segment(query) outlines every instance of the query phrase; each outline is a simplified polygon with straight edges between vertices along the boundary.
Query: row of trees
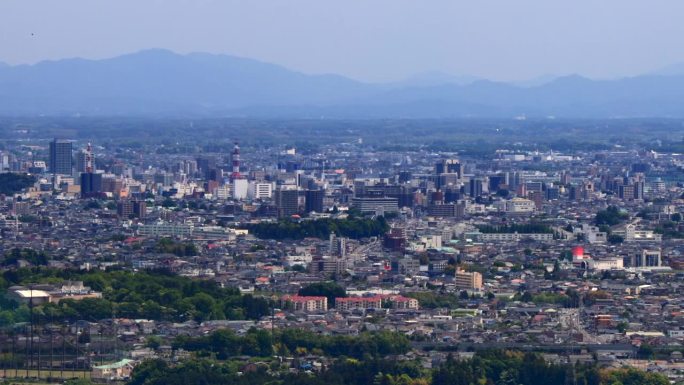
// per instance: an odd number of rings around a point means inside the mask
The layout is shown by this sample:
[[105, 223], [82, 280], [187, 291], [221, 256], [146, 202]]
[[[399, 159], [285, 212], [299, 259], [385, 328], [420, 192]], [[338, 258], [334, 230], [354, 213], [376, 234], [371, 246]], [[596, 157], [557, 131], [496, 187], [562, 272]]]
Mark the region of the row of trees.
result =
[[664, 385], [669, 383], [666, 377], [659, 374], [649, 373], [632, 369], [626, 370], [601, 370], [592, 365], [547, 364], [539, 354], [505, 351], [491, 351], [476, 354], [472, 360], [461, 361], [449, 360], [433, 372], [432, 385], [467, 385], [481, 383], [507, 385], [523, 384], [530, 385], [563, 384], [573, 383], [590, 385], [615, 384], [631, 384]]
[[409, 340], [405, 335], [391, 332], [363, 333], [358, 336], [326, 336], [299, 329], [286, 329], [276, 331], [272, 334], [263, 330], [252, 329], [243, 336], [238, 336], [229, 329], [223, 329], [202, 337], [178, 337], [174, 342], [174, 346], [182, 348], [189, 351], [202, 352], [205, 356], [209, 354], [220, 360], [225, 360], [232, 357], [244, 355], [256, 357], [268, 357], [275, 354], [282, 355], [304, 355], [312, 353], [334, 357], [344, 356], [358, 358], [369, 357], [380, 357], [385, 355], [400, 354], [408, 352], [410, 348]]
[[411, 292], [406, 294], [407, 297], [414, 298], [419, 301], [421, 308], [433, 309], [438, 308], [451, 308], [455, 309], [459, 308], [461, 304], [458, 297], [454, 294], [446, 293], [439, 293], [435, 291], [426, 291], [422, 292]]
[[384, 217], [379, 217], [376, 219], [352, 218], [348, 219], [335, 219], [327, 218], [297, 222], [287, 220], [283, 220], [276, 223], [269, 223], [249, 224], [244, 227], [259, 238], [280, 240], [287, 239], [301, 239], [309, 237], [313, 237], [325, 239], [332, 233], [342, 236], [357, 239], [381, 235], [385, 233], [390, 229]]
[[152, 360], [144, 362], [135, 369], [129, 385], [179, 385], [210, 384], [261, 385], [265, 384], [280, 385], [290, 384], [303, 385], [467, 385], [475, 384], [510, 385], [524, 384], [529, 385], [564, 384], [609, 385], [664, 385], [669, 383], [665, 376], [633, 369], [600, 369], [593, 365], [548, 364], [539, 354], [504, 351], [479, 352], [471, 359], [457, 361], [449, 357], [445, 363], [432, 370], [421, 368], [417, 361], [401, 361], [378, 357], [367, 357], [362, 360], [340, 358], [336, 360], [321, 372], [314, 376], [305, 373], [286, 371], [275, 361], [268, 366], [260, 366], [253, 370], [242, 372], [239, 366], [229, 363], [221, 363], [211, 360], [192, 360], [173, 367], [162, 360]]
[[481, 225], [477, 226], [481, 233], [509, 233], [530, 234], [553, 234], [553, 229], [546, 225], [537, 223], [529, 223], [527, 224], [518, 224], [496, 225]]
[[569, 289], [562, 293], [556, 293], [546, 292], [533, 295], [530, 292], [526, 291], [522, 294], [518, 293], [514, 296], [513, 300], [515, 301], [532, 302], [539, 305], [544, 304], [558, 304], [568, 308], [575, 308], [579, 306], [581, 297], [577, 291], [573, 289]]

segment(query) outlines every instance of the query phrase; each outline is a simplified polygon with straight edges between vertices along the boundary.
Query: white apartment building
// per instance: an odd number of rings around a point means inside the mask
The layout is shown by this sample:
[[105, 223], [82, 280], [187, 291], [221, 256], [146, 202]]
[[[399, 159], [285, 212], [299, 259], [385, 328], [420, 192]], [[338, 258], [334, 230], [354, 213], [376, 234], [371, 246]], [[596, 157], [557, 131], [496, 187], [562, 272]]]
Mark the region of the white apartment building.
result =
[[256, 182], [254, 181], [249, 183], [248, 193], [247, 194], [248, 198], [253, 200], [260, 199], [271, 199], [273, 195], [273, 184], [264, 182]]

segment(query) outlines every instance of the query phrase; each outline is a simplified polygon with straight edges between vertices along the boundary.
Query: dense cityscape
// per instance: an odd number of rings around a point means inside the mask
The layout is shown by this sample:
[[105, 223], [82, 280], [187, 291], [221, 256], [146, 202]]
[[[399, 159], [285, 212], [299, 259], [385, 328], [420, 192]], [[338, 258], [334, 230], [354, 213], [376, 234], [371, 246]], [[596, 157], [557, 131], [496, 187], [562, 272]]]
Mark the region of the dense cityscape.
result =
[[[222, 383], [295, 383], [468, 384], [481, 377], [490, 383], [664, 383], [683, 380], [684, 220], [684, 155], [648, 137], [621, 138], [619, 132], [649, 125], [627, 119], [609, 136], [590, 145], [579, 140], [562, 145], [530, 136], [515, 140], [517, 122], [472, 123], [494, 130], [512, 130], [502, 141], [380, 141], [351, 122], [314, 123], [309, 130], [328, 133], [306, 143], [299, 139], [311, 133], [288, 121], [264, 123], [263, 136], [239, 137], [243, 122], [225, 122], [232, 137], [192, 138], [192, 129], [174, 140], [100, 135], [82, 131], [59, 137], [42, 123], [5, 121], [0, 149], [0, 215], [2, 267], [0, 313], [0, 373], [5, 377], [81, 382], [174, 383], [199, 376]], [[551, 122], [543, 131], [587, 122]], [[433, 121], [414, 122], [428, 131]], [[291, 137], [280, 137], [290, 124]]]
[[464, 0], [1, 0], [0, 5], [0, 385], [684, 385], [684, 45], [683, 0], [468, 1]]

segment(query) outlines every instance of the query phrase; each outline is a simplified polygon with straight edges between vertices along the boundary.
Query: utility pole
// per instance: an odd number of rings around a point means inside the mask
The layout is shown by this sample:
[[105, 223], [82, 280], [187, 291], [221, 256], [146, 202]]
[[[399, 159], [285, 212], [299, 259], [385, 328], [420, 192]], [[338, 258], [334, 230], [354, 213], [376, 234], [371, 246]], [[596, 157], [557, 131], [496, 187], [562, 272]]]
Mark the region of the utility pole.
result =
[[114, 329], [114, 342], [113, 346], [114, 354], [113, 360], [118, 362], [118, 322], [116, 317], [116, 313], [115, 309], [112, 309], [112, 318]]
[[39, 328], [38, 335], [38, 348], [37, 367], [37, 376], [40, 380], [41, 368], [41, 331]]
[[104, 364], [104, 360], [103, 347], [104, 349], [103, 331], [101, 327], [98, 329], [99, 333], [99, 338], [98, 353], [100, 356], [100, 365], [102, 365]]
[[274, 319], [275, 293], [275, 286], [273, 271], [271, 271], [271, 280], [270, 284], [271, 284], [272, 295], [271, 302], [272, 300], [271, 307], [271, 343], [272, 345], [275, 341], [274, 334]]
[[54, 343], [52, 322], [49, 330], [50, 338], [50, 365], [49, 363], [50, 376], [48, 377], [52, 377], [52, 370], [54, 366]]
[[29, 341], [30, 331], [25, 328], [24, 327], [25, 335], [24, 333], [25, 339], [25, 350], [23, 366], [25, 371], [25, 377], [28, 377], [28, 369], [30, 360], [29, 349]]
[[16, 357], [16, 337], [17, 339], [16, 332], [14, 332], [12, 338], [12, 355], [14, 366], [14, 372], [15, 370], [14, 377], [18, 377], [18, 372], [17, 374], [18, 368], [18, 363]]
[[[3, 360], [2, 366], [3, 370], [3, 379], [6, 378], [7, 378], [7, 369], [6, 362]], [[9, 334], [8, 334], [6, 339], [3, 335], [3, 342], [8, 341], [9, 337]], [[0, 355], [2, 355], [2, 347], [0, 347]]]
[[60, 376], [63, 381], [64, 378], [64, 368], [65, 364], [66, 348], [66, 334], [63, 328], [62, 329], [62, 334], [61, 332], [62, 342], [62, 356], [60, 370]]
[[[80, 352], [79, 346], [80, 342], [79, 340], [80, 338], [81, 332], [79, 331], [77, 331], [76, 336], [76, 342], [75, 340], [76, 348], [76, 353], [75, 364], [74, 364], [76, 372], [78, 371], [78, 363]], [[76, 375], [77, 375], [77, 373], [73, 373]]]
[[30, 342], [29, 363], [27, 371], [27, 378], [29, 373], [28, 370], [33, 367], [33, 348], [34, 328], [33, 297], [33, 284], [29, 285], [30, 293], [29, 310], [30, 308]]

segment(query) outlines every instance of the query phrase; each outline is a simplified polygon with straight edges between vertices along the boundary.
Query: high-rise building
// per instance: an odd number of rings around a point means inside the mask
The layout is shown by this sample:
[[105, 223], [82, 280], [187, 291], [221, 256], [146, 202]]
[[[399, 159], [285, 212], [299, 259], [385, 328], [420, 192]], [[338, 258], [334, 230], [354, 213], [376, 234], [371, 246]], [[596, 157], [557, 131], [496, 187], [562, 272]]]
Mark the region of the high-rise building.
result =
[[102, 174], [102, 192], [108, 192], [118, 196], [124, 187], [122, 179], [118, 178], [112, 174]]
[[307, 190], [305, 194], [305, 210], [307, 213], [311, 212], [315, 212], [319, 213], [323, 212], [323, 202], [326, 191], [318, 189], [319, 190]]
[[54, 139], [49, 146], [49, 172], [55, 174], [72, 175], [73, 158], [72, 151], [72, 142], [65, 140]]
[[442, 190], [458, 185], [460, 180], [458, 174], [454, 173], [444, 173], [436, 176], [435, 179], [435, 187], [440, 190]]
[[382, 212], [380, 213], [394, 212], [399, 212], [398, 202], [398, 198], [380, 197], [359, 197], [352, 199], [352, 206], [360, 211], [360, 212], [365, 213]]
[[429, 216], [442, 217], [451, 217], [461, 219], [464, 215], [464, 205], [460, 203], [448, 203], [446, 204], [435, 204], [428, 206], [427, 211]]
[[88, 152], [85, 150], [81, 150], [76, 153], [74, 163], [76, 173], [82, 173], [86, 172], [87, 165], [88, 159]]
[[117, 207], [117, 213], [119, 217], [124, 218], [129, 218], [134, 217], [144, 219], [146, 215], [146, 201], [128, 200], [123, 200], [118, 202]]
[[443, 159], [435, 164], [435, 174], [454, 173], [460, 176], [462, 175], [462, 170], [461, 165], [457, 159]]
[[173, 185], [174, 181], [174, 176], [172, 173], [164, 172], [159, 172], [155, 174], [154, 173], [153, 179], [155, 184], [159, 184], [163, 186], [169, 186]]
[[264, 182], [250, 181], [247, 195], [249, 199], [257, 200], [255, 199], [271, 199], [273, 194], [273, 184], [269, 182]]
[[457, 289], [472, 290], [481, 290], [483, 287], [482, 274], [475, 272], [467, 272], [459, 268], [457, 268], [455, 272], [455, 285]]
[[338, 276], [344, 272], [345, 272], [348, 267], [348, 259], [344, 258], [340, 258], [331, 256], [323, 256], [321, 257], [317, 257], [313, 259], [310, 265], [310, 271], [313, 273], [324, 273], [327, 275], [334, 275]]
[[489, 191], [491, 192], [495, 192], [500, 189], [498, 188], [502, 185], [505, 185], [505, 176], [503, 175], [493, 175], [489, 176]]
[[197, 169], [205, 178], [209, 176], [212, 170], [216, 170], [217, 166], [217, 161], [215, 157], [211, 156], [203, 156], [197, 158], [196, 161]]
[[329, 237], [329, 249], [330, 255], [340, 257], [342, 258], [346, 257], [347, 251], [347, 238], [343, 237], [338, 237], [332, 232]]
[[239, 178], [232, 180], [232, 185], [233, 199], [238, 200], [246, 199], [248, 197], [249, 183], [246, 179]]
[[621, 185], [619, 186], [618, 187], [618, 195], [620, 199], [627, 200], [632, 200], [636, 199], [635, 189], [635, 185]]
[[536, 206], [534, 202], [530, 200], [522, 198], [513, 198], [505, 202], [505, 210], [507, 214], [527, 214], [535, 212]]
[[103, 175], [99, 173], [88, 172], [84, 172], [80, 174], [81, 196], [83, 198], [93, 197], [100, 194], [104, 191], [103, 186]]
[[525, 187], [527, 192], [539, 192], [543, 191], [543, 183], [539, 181], [529, 181], [525, 183]]
[[564, 171], [563, 171], [560, 177], [560, 184], [565, 185], [569, 185], [571, 181], [571, 176], [568, 172]]
[[634, 184], [634, 198], [637, 199], [642, 200], [644, 199], [645, 183], [644, 181], [636, 181]]
[[523, 178], [520, 172], [508, 172], [505, 174], [506, 178], [506, 183], [509, 187], [509, 189], [513, 190], [517, 189], [517, 187], [523, 183]]
[[560, 191], [558, 187], [547, 187], [546, 192], [546, 199], [549, 200], [555, 200], [559, 199], [560, 195]]
[[471, 179], [469, 183], [469, 195], [473, 198], [475, 198], [483, 195], [483, 180], [478, 178], [474, 178], [476, 179]]
[[278, 211], [278, 218], [284, 218], [289, 217], [292, 215], [297, 214], [298, 210], [298, 191], [296, 188], [288, 189], [282, 187], [276, 191], [275, 197], [275, 201]]
[[30, 213], [31, 206], [30, 202], [26, 201], [16, 201], [12, 203], [12, 214], [17, 216], [26, 215]]
[[0, 151], [0, 173], [3, 172], [10, 171], [11, 169], [11, 154], [7, 153], [4, 153]]
[[407, 242], [407, 233], [405, 228], [401, 227], [394, 227], [384, 236], [384, 246], [394, 251], [399, 251], [403, 250]]
[[435, 182], [437, 189], [441, 189], [449, 185], [454, 185], [458, 183], [463, 174], [463, 170], [461, 165], [457, 159], [445, 159], [436, 163], [434, 169], [436, 177]]
[[528, 198], [535, 203], [535, 206], [537, 210], [541, 210], [543, 206], [545, 195], [542, 191], [532, 191], [528, 193]]
[[401, 183], [405, 183], [409, 182], [412, 178], [412, 173], [409, 171], [400, 171], [398, 177], [398, 182]]
[[462, 195], [463, 195], [460, 189], [455, 187], [451, 187], [453, 188], [448, 188], [444, 190], [444, 202], [447, 203], [453, 203], [458, 201], [462, 199]]
[[215, 181], [217, 182], [222, 180], [223, 179], [223, 175], [222, 170], [217, 168], [218, 169], [215, 169], [209, 170], [208, 174], [206, 175], [206, 179], [211, 181]]

